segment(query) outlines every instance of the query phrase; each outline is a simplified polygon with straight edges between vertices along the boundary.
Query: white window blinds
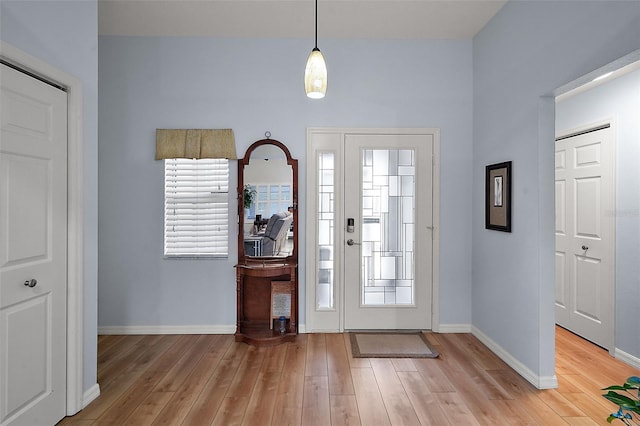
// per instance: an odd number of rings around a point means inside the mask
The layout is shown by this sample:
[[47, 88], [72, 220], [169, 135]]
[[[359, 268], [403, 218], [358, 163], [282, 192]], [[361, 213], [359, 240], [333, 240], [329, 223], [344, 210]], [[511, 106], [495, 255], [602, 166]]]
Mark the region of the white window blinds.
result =
[[228, 159], [165, 159], [165, 222], [164, 255], [172, 257], [208, 257], [228, 255], [228, 184], [229, 174]]

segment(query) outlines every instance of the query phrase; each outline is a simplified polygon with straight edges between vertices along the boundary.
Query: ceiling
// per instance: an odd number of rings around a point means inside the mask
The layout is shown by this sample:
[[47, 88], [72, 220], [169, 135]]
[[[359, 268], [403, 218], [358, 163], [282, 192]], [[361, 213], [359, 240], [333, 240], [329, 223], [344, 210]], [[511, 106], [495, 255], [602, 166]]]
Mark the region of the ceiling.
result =
[[[314, 37], [314, 0], [99, 0], [99, 35], [256, 37]], [[454, 39], [472, 39], [504, 5], [505, 0], [318, 0], [318, 38]]]

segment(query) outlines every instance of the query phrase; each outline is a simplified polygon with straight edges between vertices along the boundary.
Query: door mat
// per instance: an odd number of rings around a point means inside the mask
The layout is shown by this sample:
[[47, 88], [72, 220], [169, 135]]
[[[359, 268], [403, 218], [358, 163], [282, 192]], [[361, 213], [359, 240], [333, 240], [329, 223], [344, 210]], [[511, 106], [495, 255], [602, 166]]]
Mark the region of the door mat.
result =
[[353, 357], [356, 358], [435, 358], [439, 356], [438, 352], [433, 349], [428, 342], [426, 337], [422, 332], [384, 331], [378, 331], [374, 332], [349, 332]]

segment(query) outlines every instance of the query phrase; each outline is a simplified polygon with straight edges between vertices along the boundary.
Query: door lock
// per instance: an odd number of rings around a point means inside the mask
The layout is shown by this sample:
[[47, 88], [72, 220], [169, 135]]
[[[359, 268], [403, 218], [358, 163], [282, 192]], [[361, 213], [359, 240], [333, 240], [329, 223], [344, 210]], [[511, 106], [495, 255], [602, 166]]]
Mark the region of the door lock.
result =
[[347, 231], [348, 233], [352, 233], [355, 232], [355, 219], [353, 218], [347, 218]]
[[586, 251], [590, 248], [588, 246], [584, 245], [581, 246], [582, 250]]

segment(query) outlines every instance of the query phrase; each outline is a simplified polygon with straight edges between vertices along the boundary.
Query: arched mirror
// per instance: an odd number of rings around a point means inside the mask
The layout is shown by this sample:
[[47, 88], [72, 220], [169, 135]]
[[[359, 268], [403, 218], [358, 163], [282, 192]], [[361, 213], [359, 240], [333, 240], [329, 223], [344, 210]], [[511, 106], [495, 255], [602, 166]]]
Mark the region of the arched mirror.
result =
[[238, 206], [239, 220], [238, 253], [239, 261], [250, 258], [279, 259], [297, 259], [297, 236], [298, 228], [297, 205], [297, 160], [292, 158], [286, 146], [277, 140], [267, 138], [255, 142], [247, 149], [244, 158], [238, 160]]

